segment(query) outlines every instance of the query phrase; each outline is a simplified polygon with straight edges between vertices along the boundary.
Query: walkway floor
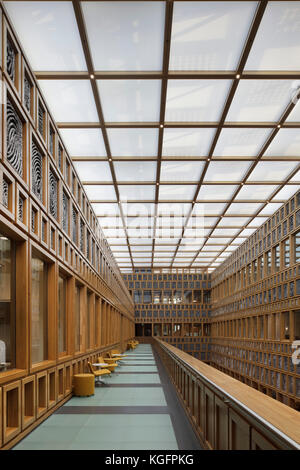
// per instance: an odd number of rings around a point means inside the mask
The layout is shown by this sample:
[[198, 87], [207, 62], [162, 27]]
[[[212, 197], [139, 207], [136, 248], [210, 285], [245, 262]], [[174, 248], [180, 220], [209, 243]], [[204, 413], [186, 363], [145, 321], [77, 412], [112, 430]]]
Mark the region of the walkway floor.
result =
[[106, 385], [95, 387], [95, 395], [90, 397], [73, 397], [14, 447], [14, 450], [125, 450], [193, 450], [201, 448], [189, 422], [157, 354], [152, 349], [151, 345], [141, 344], [135, 350], [127, 352], [128, 356], [122, 361], [122, 365], [110, 377], [105, 379]]

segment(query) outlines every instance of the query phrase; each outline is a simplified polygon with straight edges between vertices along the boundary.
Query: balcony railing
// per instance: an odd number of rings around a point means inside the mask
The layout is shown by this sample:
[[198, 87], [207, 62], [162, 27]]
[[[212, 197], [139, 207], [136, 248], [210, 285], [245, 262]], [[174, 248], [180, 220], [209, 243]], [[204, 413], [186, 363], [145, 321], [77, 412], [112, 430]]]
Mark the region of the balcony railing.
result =
[[154, 339], [153, 345], [165, 366], [170, 376], [193, 426], [203, 446], [208, 449], [221, 450], [300, 450], [300, 413], [297, 411], [200, 361], [188, 354], [158, 339]]

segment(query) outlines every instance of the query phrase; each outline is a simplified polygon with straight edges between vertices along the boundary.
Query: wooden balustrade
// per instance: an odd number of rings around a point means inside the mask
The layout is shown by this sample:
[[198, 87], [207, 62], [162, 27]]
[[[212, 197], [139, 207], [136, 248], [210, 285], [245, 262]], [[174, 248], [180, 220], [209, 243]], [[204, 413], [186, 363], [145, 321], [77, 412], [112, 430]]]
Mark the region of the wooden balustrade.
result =
[[153, 344], [167, 370], [190, 420], [204, 448], [214, 450], [300, 450], [300, 414], [295, 410], [204, 363], [184, 352], [156, 338]]

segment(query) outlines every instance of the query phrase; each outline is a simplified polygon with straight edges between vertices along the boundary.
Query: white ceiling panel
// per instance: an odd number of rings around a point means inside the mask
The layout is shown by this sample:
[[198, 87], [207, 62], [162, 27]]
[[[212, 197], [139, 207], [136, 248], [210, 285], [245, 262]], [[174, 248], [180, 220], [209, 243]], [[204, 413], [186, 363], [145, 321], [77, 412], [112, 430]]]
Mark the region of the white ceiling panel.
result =
[[223, 201], [228, 200], [232, 197], [237, 188], [237, 186], [233, 185], [202, 185], [198, 194], [197, 200], [219, 200]]
[[157, 154], [158, 138], [158, 130], [156, 129], [129, 128], [125, 129], [117, 128], [108, 128], [107, 132], [109, 139], [112, 156], [117, 157], [145, 157], [154, 156]]
[[286, 129], [280, 129], [268, 148], [264, 155], [264, 156], [269, 157], [275, 156], [282, 157], [288, 156], [291, 157], [300, 157], [300, 134], [298, 129], [290, 129], [284, 128]]
[[55, 121], [60, 122], [96, 122], [99, 120], [90, 82], [89, 80], [39, 80], [39, 85], [41, 89]]
[[199, 180], [204, 166], [204, 162], [182, 161], [161, 161], [161, 169], [160, 180], [163, 182], [178, 182], [183, 181], [194, 182]]
[[156, 176], [156, 169], [157, 165], [156, 162], [143, 162], [136, 161], [132, 162], [115, 162], [114, 167], [116, 175], [118, 182], [128, 182], [126, 181], [137, 182], [144, 181], [151, 182], [155, 182]]
[[245, 66], [245, 70], [300, 70], [300, 35], [298, 25], [300, 14], [300, 6], [299, 2], [289, 1], [270, 1], [268, 4]]
[[159, 122], [161, 87], [161, 80], [136, 80], [97, 80], [105, 121], [112, 122]]
[[91, 201], [116, 201], [116, 196], [114, 186], [104, 185], [106, 186], [92, 185], [85, 185], [84, 188], [86, 193], [88, 197]]
[[120, 198], [123, 202], [127, 201], [136, 200], [150, 200], [154, 199], [155, 191], [155, 187], [151, 185], [119, 185], [119, 190]]
[[61, 129], [60, 133], [66, 146], [67, 150], [71, 156], [88, 157], [105, 156], [107, 155], [102, 134], [101, 129], [85, 129], [82, 128], [78, 129]]
[[196, 187], [195, 185], [160, 185], [159, 190], [159, 199], [160, 201], [167, 200], [192, 200], [195, 193]]
[[238, 87], [226, 118], [226, 121], [233, 122], [274, 122], [278, 121], [283, 112], [291, 100], [291, 95], [293, 80], [250, 80], [240, 80]]
[[273, 192], [277, 189], [277, 185], [244, 185], [240, 190], [236, 197], [236, 200], [261, 200], [263, 201], [269, 198]]
[[74, 164], [76, 170], [81, 181], [88, 182], [92, 181], [97, 182], [108, 182], [108, 181], [112, 183], [112, 177], [110, 169], [108, 162], [92, 161], [75, 161]]
[[242, 161], [236, 162], [221, 162], [211, 161], [205, 174], [204, 181], [204, 185], [206, 181], [207, 182], [216, 182], [229, 181], [236, 182], [242, 180], [252, 163]]
[[200, 121], [210, 122], [219, 121], [229, 90], [231, 84], [231, 80], [168, 80], [167, 97], [165, 117], [165, 121], [169, 122], [202, 122]]
[[257, 155], [265, 142], [271, 131], [270, 129], [250, 128], [226, 128], [222, 130], [213, 154], [215, 156], [223, 156], [229, 157], [234, 156], [249, 157]]
[[86, 64], [81, 44], [80, 37], [72, 4], [70, 1], [62, 1], [56, 2], [48, 1], [42, 2], [20, 1], [5, 2], [5, 7], [17, 31], [23, 47], [29, 60], [30, 64], [34, 71], [82, 71], [86, 70]]
[[129, 2], [118, 1], [114, 2], [106, 1], [96, 2], [82, 2], [83, 10], [94, 63], [96, 70], [120, 71], [162, 70], [165, 2], [153, 2], [149, 1], [137, 2], [133, 1]]
[[205, 2], [179, 1], [174, 3], [173, 23], [171, 40], [170, 63], [170, 70], [235, 70], [243, 48], [241, 46], [246, 39], [252, 21], [256, 6], [256, 2]]
[[206, 156], [209, 150], [215, 131], [213, 128], [186, 129], [178, 128], [164, 128], [163, 147], [163, 156], [177, 156], [181, 157], [190, 156], [194, 157], [197, 156]]

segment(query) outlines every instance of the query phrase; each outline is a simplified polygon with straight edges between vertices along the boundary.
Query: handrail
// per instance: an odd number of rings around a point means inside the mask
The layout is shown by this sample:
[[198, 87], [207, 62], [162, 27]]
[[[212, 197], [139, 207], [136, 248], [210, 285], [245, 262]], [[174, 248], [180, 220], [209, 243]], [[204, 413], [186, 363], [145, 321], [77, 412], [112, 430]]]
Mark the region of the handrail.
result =
[[241, 382], [233, 378], [209, 365], [174, 347], [155, 337], [155, 342], [174, 360], [184, 368], [188, 370], [206, 386], [214, 391], [224, 404], [243, 415], [252, 425], [261, 431], [261, 427], [277, 441], [285, 442], [289, 448], [300, 450], [300, 415], [297, 411]]

